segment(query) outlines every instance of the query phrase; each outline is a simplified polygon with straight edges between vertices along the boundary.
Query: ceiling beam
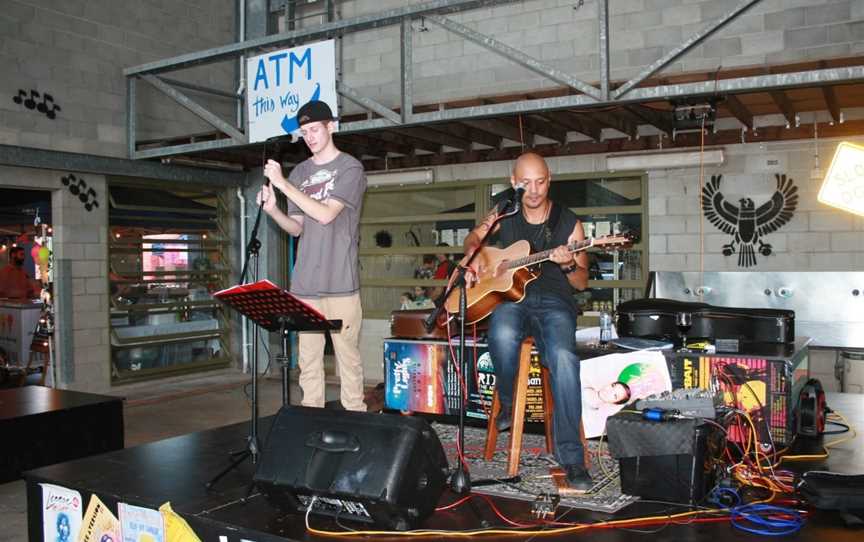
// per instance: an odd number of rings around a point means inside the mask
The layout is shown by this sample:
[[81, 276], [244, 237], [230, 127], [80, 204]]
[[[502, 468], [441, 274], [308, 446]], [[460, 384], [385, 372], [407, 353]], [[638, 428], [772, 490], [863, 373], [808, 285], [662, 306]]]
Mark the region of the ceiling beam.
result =
[[597, 141], [601, 140], [602, 127], [588, 119], [587, 116], [581, 116], [565, 111], [557, 111], [541, 115], [542, 117], [555, 124], [562, 126], [567, 130], [577, 132]]
[[430, 142], [426, 140], [409, 136], [405, 134], [397, 134], [383, 129], [382, 131], [370, 132], [372, 136], [382, 140], [411, 146], [415, 150], [421, 150], [437, 154], [441, 152], [441, 145], [436, 143]]
[[452, 123], [450, 124], [438, 124], [429, 126], [430, 129], [467, 140], [477, 143], [495, 148], [500, 147], [502, 138], [482, 130], [478, 130], [472, 127], [462, 124]]
[[831, 115], [832, 119], [835, 123], [841, 123], [841, 113], [834, 88], [830, 86], [822, 86], [822, 92], [827, 108]]
[[74, 172], [148, 178], [169, 181], [187, 182], [192, 185], [197, 184], [225, 187], [240, 186], [246, 183], [247, 177], [245, 172], [226, 171], [214, 169], [162, 164], [158, 162], [132, 160], [94, 155], [7, 145], [0, 144], [0, 165], [55, 170], [61, 172]]
[[339, 142], [339, 148], [344, 151], [360, 159], [360, 157], [365, 155], [374, 157], [383, 158], [388, 155], [388, 151], [382, 147], [376, 145], [371, 141], [367, 144], [345, 141], [344, 140]]
[[641, 121], [648, 124], [665, 133], [671, 137], [673, 130], [672, 113], [660, 111], [641, 105], [634, 104], [632, 105], [624, 106], [623, 110], [631, 114]]
[[373, 134], [368, 134], [349, 136], [342, 139], [352, 145], [363, 146], [368, 146], [376, 149], [380, 149], [392, 153], [410, 156], [414, 154], [414, 148], [403, 142], [387, 141], [379, 138], [377, 133]]
[[455, 148], [462, 150], [470, 150], [472, 145], [472, 141], [426, 128], [427, 127], [414, 127], [403, 129], [394, 129], [391, 131], [399, 134], [403, 134], [407, 135], [430, 142]]
[[505, 119], [468, 119], [461, 123], [476, 129], [484, 131], [515, 142], [519, 142], [522, 137], [517, 126]]
[[797, 111], [786, 93], [782, 90], [770, 91], [770, 95], [773, 101], [785, 118], [789, 126], [795, 126], [796, 124]]
[[634, 123], [614, 113], [606, 112], [594, 112], [589, 115], [590, 117], [597, 122], [605, 126], [616, 130], [626, 135], [632, 139], [636, 139], [638, 135], [638, 126]]
[[[564, 145], [554, 144], [535, 145], [532, 150], [543, 156], [559, 156], [597, 154], [619, 152], [656, 151], [660, 145], [660, 135], [647, 135], [635, 140], [620, 137], [599, 142], [587, 141], [571, 141]], [[404, 168], [451, 164], [513, 159], [521, 155], [522, 149], [516, 145], [497, 149], [476, 150], [463, 153], [454, 152], [441, 155], [429, 155], [406, 158], [392, 158], [387, 160], [386, 166], [390, 168]], [[788, 129], [783, 126], [761, 126], [757, 133], [750, 132], [746, 141], [756, 143], [772, 141], [812, 140], [813, 124], [802, 125]], [[848, 120], [842, 124], [820, 125], [820, 136], [837, 138], [854, 136], [864, 132], [864, 120]], [[741, 133], [738, 128], [705, 133], [705, 146], [741, 144]], [[699, 133], [679, 133], [674, 141], [664, 138], [663, 145], [664, 149], [683, 148], [698, 148], [701, 143]], [[385, 170], [384, 160], [370, 161], [363, 162], [367, 171]]]
[[547, 122], [542, 118], [529, 115], [522, 115], [521, 120], [528, 131], [536, 135], [539, 135], [557, 142], [561, 144], [565, 143], [567, 138], [567, 130], [553, 125]]
[[[844, 67], [722, 79], [670, 84], [636, 88], [629, 92], [625, 100], [598, 102], [583, 95], [570, 95], [523, 101], [458, 107], [413, 114], [411, 125], [426, 125], [433, 122], [462, 121], [471, 118], [495, 117], [504, 115], [531, 114], [564, 109], [582, 109], [627, 103], [648, 102], [698, 96], [713, 96], [734, 93], [741, 94], [793, 88], [811, 87], [827, 84], [849, 84], [864, 81], [864, 65]], [[393, 124], [383, 119], [374, 119], [341, 124], [340, 131], [360, 132], [385, 128]]]
[[724, 102], [723, 102], [727, 110], [751, 132], [753, 129], [753, 113], [734, 95], [725, 95]]

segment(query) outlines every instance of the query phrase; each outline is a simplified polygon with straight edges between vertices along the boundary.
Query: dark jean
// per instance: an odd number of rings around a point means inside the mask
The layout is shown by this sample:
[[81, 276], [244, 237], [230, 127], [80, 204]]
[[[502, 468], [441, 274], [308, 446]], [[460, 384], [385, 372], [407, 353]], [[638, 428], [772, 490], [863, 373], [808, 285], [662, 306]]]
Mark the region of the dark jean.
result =
[[581, 400], [580, 364], [575, 349], [576, 313], [572, 305], [558, 296], [549, 294], [530, 294], [520, 303], [507, 302], [498, 306], [492, 314], [488, 333], [489, 349], [495, 369], [496, 379], [495, 384], [505, 413], [511, 411], [514, 383], [518, 368], [521, 342], [528, 336], [533, 337], [543, 365], [548, 369], [554, 402], [553, 419], [554, 451], [555, 459], [562, 465], [584, 465], [584, 452], [580, 437]]

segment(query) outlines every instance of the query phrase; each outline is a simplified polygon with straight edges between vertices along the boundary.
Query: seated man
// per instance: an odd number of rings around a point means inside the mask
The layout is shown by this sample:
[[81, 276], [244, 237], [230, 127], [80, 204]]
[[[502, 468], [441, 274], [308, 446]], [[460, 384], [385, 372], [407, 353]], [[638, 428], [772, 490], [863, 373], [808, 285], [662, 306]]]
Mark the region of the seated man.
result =
[[19, 246], [10, 248], [8, 253], [9, 259], [9, 263], [0, 270], [0, 298], [7, 298], [19, 300], [34, 299], [39, 296], [40, 290], [37, 286], [35, 281], [28, 276], [23, 268], [25, 260], [25, 253], [24, 248]]
[[[581, 409], [580, 363], [575, 351], [575, 338], [577, 310], [573, 297], [573, 291], [586, 289], [588, 281], [588, 258], [584, 251], [573, 255], [566, 249], [566, 245], [585, 238], [582, 224], [570, 210], [548, 199], [551, 177], [544, 158], [530, 151], [520, 156], [516, 162], [511, 178], [511, 185], [525, 187], [520, 213], [504, 219], [491, 232], [496, 212], [492, 213], [467, 236], [464, 243], [465, 261], [487, 235], [498, 232], [500, 244], [506, 247], [520, 240], [529, 240], [532, 253], [555, 248], [549, 260], [540, 265], [541, 276], [528, 284], [524, 298], [518, 302], [504, 302], [497, 307], [491, 317], [488, 338], [502, 410], [496, 422], [499, 430], [508, 430], [512, 416], [513, 386], [519, 362], [520, 344], [528, 335], [534, 338], [543, 364], [549, 371], [554, 401], [553, 426], [555, 458], [566, 471], [567, 479], [572, 488], [587, 491], [594, 485], [584, 463], [584, 452], [580, 437]], [[473, 263], [467, 279], [470, 285], [480, 270]]]

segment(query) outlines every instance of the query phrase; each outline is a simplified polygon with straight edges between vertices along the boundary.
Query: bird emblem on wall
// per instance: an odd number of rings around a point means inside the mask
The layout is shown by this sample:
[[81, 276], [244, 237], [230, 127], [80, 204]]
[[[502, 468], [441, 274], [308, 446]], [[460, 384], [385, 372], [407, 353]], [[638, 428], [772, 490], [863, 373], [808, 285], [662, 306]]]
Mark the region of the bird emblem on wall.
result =
[[776, 174], [776, 189], [770, 200], [757, 207], [751, 198], [745, 197], [738, 200], [738, 205], [729, 202], [719, 190], [723, 175], [712, 176], [709, 183], [703, 187], [701, 200], [703, 213], [707, 220], [724, 233], [733, 236], [732, 241], [723, 246], [722, 252], [725, 257], [738, 252], [738, 266], [748, 268], [756, 265], [756, 250], [765, 257], [772, 254], [772, 246], [762, 240], [765, 236], [777, 230], [791, 220], [798, 203], [797, 189], [792, 179], [783, 174]]

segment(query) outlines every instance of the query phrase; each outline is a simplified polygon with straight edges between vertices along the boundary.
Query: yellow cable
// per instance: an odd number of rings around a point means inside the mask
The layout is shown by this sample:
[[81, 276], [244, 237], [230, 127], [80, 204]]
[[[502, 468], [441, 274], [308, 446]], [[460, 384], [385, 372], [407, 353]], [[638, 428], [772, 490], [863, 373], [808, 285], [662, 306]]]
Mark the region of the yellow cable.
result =
[[361, 536], [420, 536], [424, 537], [437, 536], [449, 536], [466, 538], [478, 536], [495, 535], [511, 535], [515, 536], [560, 534], [577, 532], [597, 527], [624, 526], [634, 523], [640, 523], [648, 521], [663, 520], [671, 521], [678, 518], [704, 514], [710, 514], [727, 513], [727, 509], [716, 509], [697, 510], [675, 514], [658, 516], [652, 516], [578, 524], [568, 527], [540, 530], [523, 530], [489, 529], [473, 531], [424, 530], [404, 531], [379, 531], [373, 530], [359, 531], [330, 531], [313, 528], [309, 525], [307, 516], [307, 531], [317, 535], [338, 537]]

